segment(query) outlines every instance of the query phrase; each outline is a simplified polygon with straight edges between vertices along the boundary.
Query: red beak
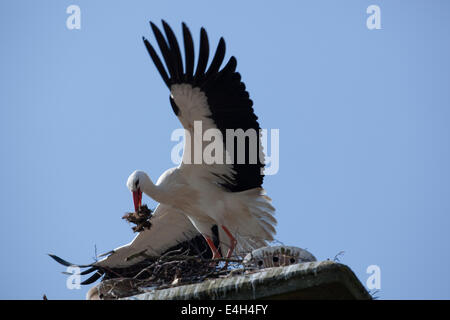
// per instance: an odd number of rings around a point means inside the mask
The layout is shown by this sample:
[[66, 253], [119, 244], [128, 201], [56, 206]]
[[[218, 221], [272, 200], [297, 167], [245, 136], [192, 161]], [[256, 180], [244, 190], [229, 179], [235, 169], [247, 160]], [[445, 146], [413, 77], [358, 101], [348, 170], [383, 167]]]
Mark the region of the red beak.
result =
[[138, 211], [142, 203], [142, 192], [139, 188], [138, 190], [133, 192], [133, 199], [135, 210], [135, 212], [139, 212]]

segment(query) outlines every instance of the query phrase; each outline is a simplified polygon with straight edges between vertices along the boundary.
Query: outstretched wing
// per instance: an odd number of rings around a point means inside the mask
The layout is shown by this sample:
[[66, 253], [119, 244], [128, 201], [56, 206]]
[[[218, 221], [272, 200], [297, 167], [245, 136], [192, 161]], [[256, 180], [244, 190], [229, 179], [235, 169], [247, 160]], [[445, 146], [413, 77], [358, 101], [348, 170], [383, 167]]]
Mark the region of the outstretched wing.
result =
[[124, 267], [128, 267], [145, 259], [149, 256], [159, 256], [168, 249], [175, 246], [180, 243], [191, 240], [200, 234], [185, 215], [168, 206], [160, 203], [156, 208], [151, 219], [152, 226], [150, 228], [140, 232], [130, 243], [113, 250], [111, 254], [104, 259], [94, 264], [97, 266], [103, 266], [119, 268]]
[[[162, 56], [162, 61], [148, 40], [144, 38], [144, 42], [149, 54], [165, 83], [171, 91], [170, 102], [173, 110], [185, 129], [190, 133], [190, 139], [186, 138], [182, 164], [180, 168], [188, 175], [207, 178], [214, 181], [230, 191], [235, 192], [261, 187], [263, 180], [264, 157], [261, 142], [259, 123], [252, 107], [253, 103], [239, 74], [236, 70], [237, 61], [234, 57], [230, 58], [223, 68], [221, 68], [225, 55], [225, 41], [221, 37], [211, 62], [208, 68], [209, 44], [207, 33], [203, 27], [200, 32], [200, 46], [197, 64], [194, 72], [194, 63], [195, 57], [193, 39], [187, 26], [183, 22], [182, 27], [184, 43], [184, 64], [178, 42], [173, 31], [166, 22], [162, 21], [165, 37], [154, 23], [150, 22], [151, 26]], [[217, 150], [211, 153], [214, 157], [205, 161], [203, 156], [208, 143], [203, 141], [203, 134], [209, 129], [216, 129], [221, 135], [221, 141], [215, 141], [215, 137], [210, 137], [211, 141], [217, 144], [223, 151], [223, 156], [217, 155]], [[222, 162], [216, 161], [222, 157]]]
[[[148, 257], [159, 256], [167, 252], [180, 249], [189, 250], [189, 255], [201, 255], [205, 258], [211, 258], [211, 253], [205, 240], [195, 228], [185, 215], [163, 204], [159, 204], [152, 215], [151, 222], [151, 228], [140, 232], [130, 243], [115, 249], [108, 253], [105, 258], [97, 262], [86, 265], [79, 265], [71, 263], [54, 255], [49, 255], [59, 263], [65, 266], [76, 266], [87, 269], [79, 274], [84, 275], [91, 274], [91, 277], [81, 283], [83, 285], [92, 283], [99, 279], [103, 274], [107, 278], [113, 278], [119, 276], [128, 277], [133, 276], [143, 269], [143, 263]], [[217, 228], [212, 226], [212, 232], [216, 234], [217, 242], [218, 240]]]

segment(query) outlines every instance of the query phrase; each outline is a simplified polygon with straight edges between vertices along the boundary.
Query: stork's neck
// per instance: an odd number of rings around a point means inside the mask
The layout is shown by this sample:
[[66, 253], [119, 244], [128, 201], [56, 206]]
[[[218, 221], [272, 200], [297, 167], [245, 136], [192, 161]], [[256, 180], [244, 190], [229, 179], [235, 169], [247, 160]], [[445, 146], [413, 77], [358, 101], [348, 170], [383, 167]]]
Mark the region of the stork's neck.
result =
[[142, 192], [156, 201], [160, 203], [165, 203], [166, 195], [163, 189], [159, 186], [154, 184], [151, 180], [146, 174], [141, 180], [140, 184]]

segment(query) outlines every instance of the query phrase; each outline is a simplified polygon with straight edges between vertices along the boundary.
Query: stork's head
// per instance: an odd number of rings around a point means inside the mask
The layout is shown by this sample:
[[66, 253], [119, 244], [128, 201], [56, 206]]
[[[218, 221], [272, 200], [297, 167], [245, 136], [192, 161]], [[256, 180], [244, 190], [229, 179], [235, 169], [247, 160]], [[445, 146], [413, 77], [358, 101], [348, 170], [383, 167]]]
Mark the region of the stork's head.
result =
[[128, 177], [127, 184], [128, 189], [132, 192], [133, 196], [133, 200], [135, 209], [135, 212], [138, 212], [139, 208], [142, 204], [142, 192], [145, 188], [145, 187], [150, 180], [150, 179], [146, 173], [142, 171], [136, 170]]

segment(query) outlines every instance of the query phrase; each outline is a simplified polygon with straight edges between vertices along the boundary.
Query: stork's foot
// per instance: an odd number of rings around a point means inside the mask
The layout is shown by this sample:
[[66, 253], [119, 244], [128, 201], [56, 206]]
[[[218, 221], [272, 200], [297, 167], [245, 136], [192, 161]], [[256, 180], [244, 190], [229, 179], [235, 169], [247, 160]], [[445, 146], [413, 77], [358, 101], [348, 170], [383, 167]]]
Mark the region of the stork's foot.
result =
[[[222, 258], [222, 257], [217, 248], [216, 248], [215, 252], [214, 250], [213, 253], [212, 260], [218, 259]], [[217, 261], [214, 261], [210, 263], [210, 267], [216, 267], [218, 263]]]
[[[204, 237], [208, 244], [211, 250], [212, 254], [212, 258], [213, 260], [216, 259], [221, 258], [221, 255], [211, 239], [210, 237], [204, 236]], [[210, 267], [215, 267], [217, 264], [217, 262], [211, 262], [210, 265]]]

